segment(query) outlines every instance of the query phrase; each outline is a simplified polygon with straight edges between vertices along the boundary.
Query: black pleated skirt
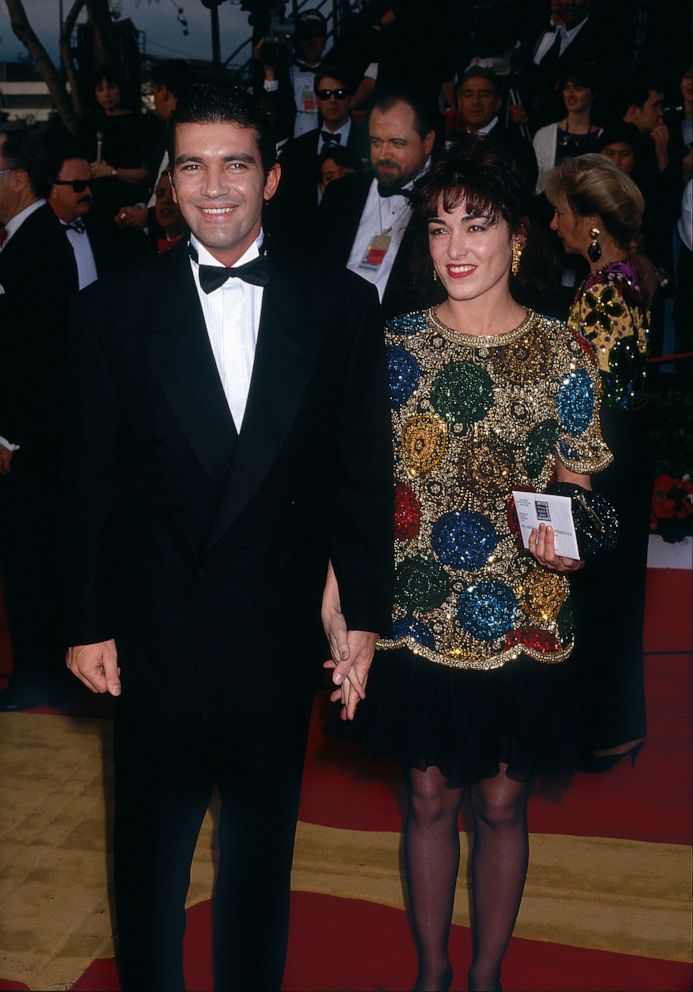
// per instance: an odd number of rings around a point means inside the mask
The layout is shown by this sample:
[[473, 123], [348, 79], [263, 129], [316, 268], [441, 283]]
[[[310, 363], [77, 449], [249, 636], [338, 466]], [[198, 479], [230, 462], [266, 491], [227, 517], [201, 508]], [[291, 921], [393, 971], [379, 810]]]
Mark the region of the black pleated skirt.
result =
[[407, 649], [377, 652], [370, 675], [366, 700], [359, 705], [353, 730], [371, 756], [387, 753], [399, 760], [405, 769], [437, 766], [456, 788], [497, 775], [500, 763], [506, 763], [509, 777], [527, 781], [539, 773], [564, 774], [575, 770], [579, 753], [579, 724], [573, 666], [570, 659], [558, 664], [544, 664], [523, 656], [499, 668], [481, 671], [450, 668], [419, 657]]

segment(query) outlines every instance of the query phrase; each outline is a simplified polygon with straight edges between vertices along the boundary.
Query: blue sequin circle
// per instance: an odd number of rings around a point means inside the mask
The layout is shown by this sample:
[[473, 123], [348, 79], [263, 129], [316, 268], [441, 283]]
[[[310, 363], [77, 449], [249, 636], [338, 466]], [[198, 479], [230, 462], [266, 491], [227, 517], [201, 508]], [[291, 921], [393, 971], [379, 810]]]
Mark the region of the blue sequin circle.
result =
[[391, 318], [386, 324], [386, 330], [391, 333], [397, 335], [409, 335], [417, 333], [427, 328], [427, 323], [425, 314], [421, 311], [417, 311], [411, 313]]
[[420, 380], [420, 369], [417, 361], [407, 350], [401, 347], [392, 345], [387, 347], [390, 398], [392, 407], [398, 409], [410, 398]]
[[472, 571], [484, 566], [497, 545], [497, 535], [491, 522], [479, 513], [464, 510], [446, 513], [437, 520], [432, 527], [431, 542], [434, 552], [443, 564], [460, 570]]
[[561, 455], [566, 459], [570, 461], [580, 461], [580, 454], [573, 448], [564, 441], [559, 441], [559, 450]]
[[573, 436], [577, 436], [583, 433], [591, 422], [594, 409], [594, 385], [588, 373], [584, 370], [572, 370], [564, 377], [558, 390], [557, 407], [560, 421], [567, 431]]
[[500, 581], [491, 579], [471, 585], [461, 593], [458, 600], [458, 620], [461, 627], [473, 637], [482, 641], [492, 641], [509, 632], [513, 627], [518, 608], [517, 599], [511, 588]]
[[409, 614], [393, 622], [393, 639], [398, 640], [406, 638], [411, 638], [419, 644], [432, 650], [435, 650], [435, 639], [428, 625]]

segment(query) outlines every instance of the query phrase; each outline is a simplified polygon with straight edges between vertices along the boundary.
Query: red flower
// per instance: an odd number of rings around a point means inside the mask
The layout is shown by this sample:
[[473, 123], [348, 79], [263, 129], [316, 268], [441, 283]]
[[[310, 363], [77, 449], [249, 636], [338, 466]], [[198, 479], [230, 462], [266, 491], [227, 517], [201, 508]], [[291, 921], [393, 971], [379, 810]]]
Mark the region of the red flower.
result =
[[405, 483], [400, 483], [396, 485], [395, 496], [395, 511], [394, 516], [395, 538], [399, 540], [410, 540], [416, 538], [420, 532], [421, 514], [420, 502], [411, 487]]

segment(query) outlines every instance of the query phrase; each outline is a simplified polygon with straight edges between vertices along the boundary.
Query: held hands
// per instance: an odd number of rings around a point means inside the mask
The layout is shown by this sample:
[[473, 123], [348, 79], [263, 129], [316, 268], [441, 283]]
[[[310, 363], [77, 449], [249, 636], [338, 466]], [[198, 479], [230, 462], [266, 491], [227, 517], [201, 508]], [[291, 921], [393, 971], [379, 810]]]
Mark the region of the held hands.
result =
[[574, 572], [584, 567], [584, 561], [569, 558], [556, 555], [554, 544], [554, 532], [552, 527], [542, 523], [531, 531], [529, 541], [529, 549], [531, 553], [541, 565], [552, 571], [565, 574]]
[[330, 696], [331, 702], [342, 702], [340, 715], [343, 720], [353, 720], [359, 700], [365, 699], [365, 687], [377, 640], [377, 633], [355, 630], [349, 630], [341, 610], [338, 586], [331, 562], [328, 569], [323, 598], [321, 614], [324, 629], [330, 646], [331, 658], [324, 662], [324, 668], [332, 670], [332, 681], [338, 687]]
[[333, 657], [324, 662], [323, 668], [333, 670], [332, 681], [339, 687], [330, 694], [331, 702], [341, 702], [340, 716], [342, 720], [351, 720], [355, 717], [356, 708], [360, 700], [364, 699], [369, 670], [372, 662], [378, 637], [377, 633], [353, 630], [346, 633], [346, 657], [342, 646], [339, 662]]
[[75, 676], [79, 679], [94, 693], [103, 693], [107, 692], [113, 696], [121, 695], [120, 670], [117, 664], [117, 653], [115, 641], [112, 639], [107, 641], [93, 644], [75, 646], [68, 648], [66, 659], [66, 665]]

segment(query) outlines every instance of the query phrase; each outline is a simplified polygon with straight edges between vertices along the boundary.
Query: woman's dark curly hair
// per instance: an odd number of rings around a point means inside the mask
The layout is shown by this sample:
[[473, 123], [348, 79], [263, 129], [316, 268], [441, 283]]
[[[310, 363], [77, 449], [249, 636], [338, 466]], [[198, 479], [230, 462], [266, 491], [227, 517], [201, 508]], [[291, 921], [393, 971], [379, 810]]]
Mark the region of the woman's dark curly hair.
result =
[[532, 221], [527, 187], [519, 167], [507, 146], [492, 137], [481, 138], [469, 135], [449, 149], [417, 185], [414, 197], [412, 224], [416, 225], [417, 247], [413, 255], [411, 275], [418, 285], [430, 284], [432, 264], [428, 248], [427, 224], [430, 219], [437, 216], [441, 206], [450, 213], [462, 204], [469, 215], [489, 217], [492, 222], [506, 221], [512, 234], [522, 231], [527, 239], [517, 277], [511, 277], [511, 285], [530, 285], [538, 289], [545, 284], [539, 273], [545, 276], [552, 267], [548, 245]]

